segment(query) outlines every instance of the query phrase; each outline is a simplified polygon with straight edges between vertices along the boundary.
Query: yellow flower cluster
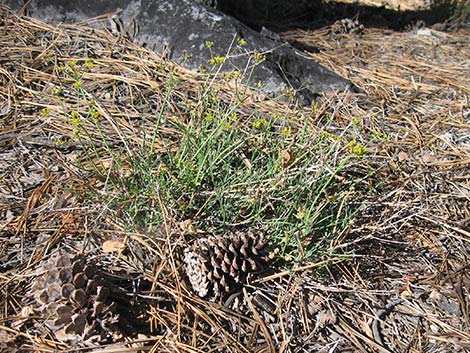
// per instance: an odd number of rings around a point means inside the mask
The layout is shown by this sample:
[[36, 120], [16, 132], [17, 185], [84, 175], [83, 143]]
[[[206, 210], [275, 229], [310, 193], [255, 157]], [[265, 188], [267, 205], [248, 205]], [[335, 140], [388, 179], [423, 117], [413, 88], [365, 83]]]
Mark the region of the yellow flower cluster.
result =
[[237, 40], [239, 46], [245, 46], [247, 43], [245, 39], [241, 38], [239, 38], [238, 41]]
[[349, 142], [348, 146], [350, 150], [350, 153], [356, 157], [357, 158], [361, 158], [368, 153], [367, 149], [362, 145], [358, 143], [357, 142], [357, 141], [353, 139]]
[[224, 63], [225, 59], [225, 57], [221, 56], [216, 56], [212, 58], [207, 61], [212, 65], [220, 65]]
[[255, 52], [254, 54], [254, 58], [256, 63], [259, 63], [265, 60], [266, 59], [266, 55], [261, 53]]
[[79, 127], [81, 125], [82, 121], [80, 115], [77, 111], [72, 111], [70, 114], [70, 120], [71, 124], [75, 127]]
[[253, 122], [253, 127], [256, 129], [261, 129], [269, 127], [269, 123], [267, 119], [265, 118], [261, 118]]

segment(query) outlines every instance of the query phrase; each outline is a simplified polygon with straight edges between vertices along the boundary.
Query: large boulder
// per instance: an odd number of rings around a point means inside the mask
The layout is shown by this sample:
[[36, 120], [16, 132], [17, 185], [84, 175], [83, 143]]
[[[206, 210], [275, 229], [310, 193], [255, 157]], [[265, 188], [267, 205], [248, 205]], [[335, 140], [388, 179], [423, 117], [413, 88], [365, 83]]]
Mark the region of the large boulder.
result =
[[276, 27], [279, 23], [283, 24], [291, 22], [296, 22], [305, 18], [318, 11], [322, 4], [322, 0], [231, 0], [197, 0], [195, 1], [215, 8], [229, 15], [233, 16], [252, 27], [256, 28], [260, 26], [272, 27]]
[[[134, 21], [140, 29], [129, 34], [133, 39], [158, 52], [166, 51], [171, 59], [192, 70], [198, 70], [202, 67], [218, 69], [217, 65], [223, 56], [225, 60], [222, 66], [223, 71], [237, 70], [244, 72], [249, 84], [261, 86], [263, 93], [272, 96], [278, 96], [288, 88], [296, 89], [299, 102], [307, 105], [316, 94], [336, 90], [342, 91], [356, 89], [350, 82], [313, 61], [306, 55], [280, 40], [278, 36], [264, 29], [261, 33], [251, 29], [236, 19], [210, 7], [188, 0], [83, 0], [79, 1], [63, 0], [32, 0], [27, 7], [27, 12], [33, 17], [50, 22], [76, 22], [119, 10], [117, 15], [124, 24], [123, 28], [136, 28], [128, 25]], [[14, 11], [23, 7], [23, 0], [0, 0]], [[207, 42], [214, 43], [212, 48], [208, 48]]]

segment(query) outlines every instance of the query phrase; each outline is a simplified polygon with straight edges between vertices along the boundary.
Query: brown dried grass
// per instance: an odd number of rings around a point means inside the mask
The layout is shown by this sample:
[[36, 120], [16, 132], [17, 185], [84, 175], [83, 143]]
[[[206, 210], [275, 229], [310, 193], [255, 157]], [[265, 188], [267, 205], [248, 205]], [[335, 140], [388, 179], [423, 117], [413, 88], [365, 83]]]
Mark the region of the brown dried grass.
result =
[[[468, 32], [435, 33], [432, 37], [367, 29], [362, 37], [330, 35], [330, 28], [312, 32], [293, 31], [283, 37], [321, 49], [312, 58], [356, 83], [366, 94], [331, 94], [319, 98], [316, 109], [297, 112], [299, 125], [306, 119], [313, 132], [320, 129], [328, 116], [335, 122], [327, 131], [339, 133], [352, 124], [359, 126], [361, 141], [371, 153], [343, 176], [349, 178], [379, 169], [371, 180], [374, 192], [362, 196], [367, 209], [355, 222], [352, 234], [335, 248], [352, 258], [336, 265], [334, 256], [329, 263], [306, 264], [293, 271], [277, 271], [246, 286], [250, 292], [259, 291], [276, 303], [275, 310], [267, 313], [245, 289], [249, 309], [240, 314], [222, 305], [193, 297], [179, 271], [178, 247], [184, 244], [184, 226], [172, 223], [170, 209], [163, 229], [148, 229], [137, 232], [127, 232], [125, 222], [106, 206], [89, 204], [69, 191], [101, 185], [77, 165], [81, 147], [74, 134], [69, 112], [86, 108], [86, 99], [67, 94], [54, 96], [54, 87], [68, 87], [75, 82], [56, 71], [74, 60], [80, 65], [92, 54], [95, 68], [82, 74], [83, 87], [97, 102], [108, 147], [95, 125], [86, 126], [97, 147], [130, 150], [147, 142], [142, 133], [151, 136], [172, 75], [179, 78], [165, 106], [165, 123], [158, 126], [164, 137], [155, 148], [177, 143], [179, 137], [171, 122], [185, 120], [186, 105], [200, 95], [204, 78], [177, 67], [160, 56], [106, 31], [82, 26], [51, 26], [29, 18], [19, 18], [1, 8], [0, 88], [2, 129], [0, 136], [1, 172], [0, 226], [1, 290], [0, 343], [3, 349], [43, 352], [76, 350], [37, 333], [27, 324], [36, 319], [24, 316], [22, 298], [38, 263], [59, 246], [73, 253], [85, 251], [131, 283], [138, 278], [151, 285], [138, 296], [149, 303], [148, 326], [153, 329], [140, 336], [128, 336], [120, 346], [96, 347], [87, 351], [225, 352], [434, 352], [465, 351], [470, 348], [469, 293], [470, 289], [469, 264], [470, 135], [469, 88], [470, 83]], [[254, 111], [286, 113], [290, 107], [247, 94], [240, 111], [247, 120]], [[102, 253], [102, 243], [109, 239], [123, 240], [127, 251]], [[233, 91], [223, 81], [218, 83], [220, 99], [233, 103]], [[50, 109], [46, 116], [40, 115], [43, 108]]]

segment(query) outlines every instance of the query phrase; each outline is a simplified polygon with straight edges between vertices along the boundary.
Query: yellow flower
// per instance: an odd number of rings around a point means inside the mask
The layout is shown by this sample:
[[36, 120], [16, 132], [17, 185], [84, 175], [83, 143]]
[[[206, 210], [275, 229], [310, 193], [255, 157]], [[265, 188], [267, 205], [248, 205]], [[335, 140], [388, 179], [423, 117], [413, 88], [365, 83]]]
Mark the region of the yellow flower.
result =
[[305, 208], [299, 208], [296, 215], [294, 216], [299, 220], [303, 220], [307, 213]]
[[77, 61], [75, 60], [71, 60], [70, 62], [69, 60], [68, 66], [73, 69], [76, 67], [77, 63]]
[[233, 70], [235, 71], [230, 71], [225, 73], [224, 72], [223, 79], [227, 82], [238, 79], [241, 77], [241, 72], [238, 70]]
[[82, 121], [81, 120], [80, 114], [76, 111], [72, 111], [70, 114], [70, 120], [72, 125], [76, 127], [78, 127], [80, 126]]
[[93, 120], [98, 121], [101, 116], [101, 113], [98, 111], [94, 109], [93, 109], [91, 113], [91, 116]]
[[82, 82], [80, 80], [76, 80], [72, 86], [75, 90], [80, 90], [82, 87]]
[[214, 117], [212, 113], [210, 112], [209, 112], [205, 114], [205, 118], [204, 116], [206, 122], [211, 123], [214, 121]]
[[192, 57], [192, 54], [188, 54], [186, 50], [183, 50], [183, 62], [187, 62], [188, 60], [192, 59], [193, 55]]
[[327, 139], [333, 140], [333, 141], [337, 142], [341, 140], [341, 137], [325, 131], [321, 131], [320, 133], [320, 137], [322, 140]]
[[47, 117], [45, 116], [49, 115], [50, 111], [50, 108], [46, 108], [48, 107], [44, 108], [41, 111], [41, 116], [43, 117]]
[[45, 60], [50, 62], [50, 60], [51, 62], [53, 58], [51, 53], [49, 52], [46, 54], [45, 54], [44, 58]]
[[206, 41], [205, 46], [206, 44], [206, 47], [210, 49], [214, 47], [214, 42], [212, 41]]
[[293, 88], [289, 87], [284, 87], [281, 91], [284, 96], [288, 98], [291, 98], [295, 96], [295, 90]]
[[244, 38], [240, 38], [239, 40], [238, 38], [238, 45], [241, 46], [245, 46], [247, 43], [245, 39]]
[[224, 63], [225, 59], [225, 57], [221, 56], [217, 56], [215, 57], [214, 57], [208, 60], [208, 62], [212, 65], [219, 65], [223, 63]]
[[266, 118], [262, 118], [253, 122], [253, 127], [257, 129], [261, 129], [269, 126], [269, 123]]
[[85, 61], [85, 65], [87, 69], [91, 70], [94, 66], [94, 60], [91, 58], [87, 58]]
[[282, 132], [283, 135], [290, 136], [292, 133], [292, 128], [290, 127], [283, 127]]
[[355, 118], [352, 119], [352, 124], [355, 125], [360, 125], [361, 121], [359, 120], [361, 119]]
[[361, 158], [366, 154], [368, 153], [367, 149], [363, 146], [362, 145], [357, 143], [354, 139], [349, 142], [348, 146], [350, 150], [350, 153], [356, 157], [357, 158]]
[[265, 60], [266, 56], [266, 55], [261, 53], [255, 52], [254, 55], [255, 62], [259, 63]]

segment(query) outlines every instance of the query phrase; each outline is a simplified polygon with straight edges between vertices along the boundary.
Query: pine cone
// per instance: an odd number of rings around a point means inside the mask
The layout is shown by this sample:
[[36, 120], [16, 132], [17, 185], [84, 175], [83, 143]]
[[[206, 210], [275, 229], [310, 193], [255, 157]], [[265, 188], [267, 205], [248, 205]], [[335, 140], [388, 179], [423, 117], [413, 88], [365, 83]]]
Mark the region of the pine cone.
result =
[[86, 263], [85, 259], [81, 257], [71, 258], [67, 253], [62, 253], [44, 262], [40, 268], [40, 274], [32, 283], [32, 295], [36, 302], [36, 312], [47, 318], [44, 324], [56, 333], [56, 337], [64, 341], [75, 340], [94, 342], [102, 342], [110, 338], [115, 325], [120, 318], [114, 312], [117, 305], [108, 298], [110, 291], [98, 277], [95, 266]]
[[360, 24], [358, 20], [354, 20], [346, 18], [347, 19], [343, 19], [336, 21], [333, 25], [332, 32], [335, 34], [356, 34], [358, 35], [363, 34], [364, 30], [364, 25]]
[[201, 297], [207, 297], [218, 298], [233, 292], [246, 281], [247, 275], [251, 272], [259, 271], [263, 266], [266, 260], [265, 251], [265, 245], [262, 234], [258, 236], [251, 233], [231, 233], [223, 236], [212, 236], [208, 238], [203, 238], [196, 241], [191, 248], [184, 251], [184, 258], [185, 270], [193, 290]]

